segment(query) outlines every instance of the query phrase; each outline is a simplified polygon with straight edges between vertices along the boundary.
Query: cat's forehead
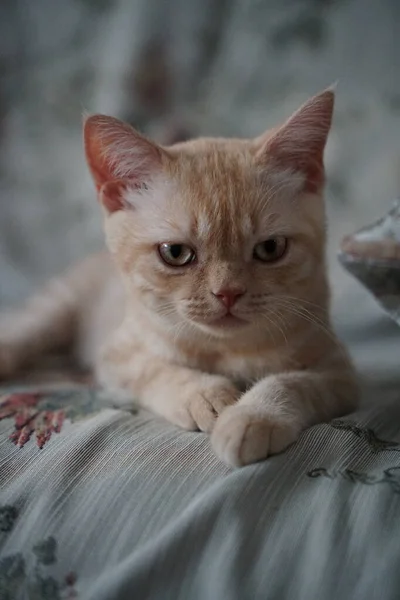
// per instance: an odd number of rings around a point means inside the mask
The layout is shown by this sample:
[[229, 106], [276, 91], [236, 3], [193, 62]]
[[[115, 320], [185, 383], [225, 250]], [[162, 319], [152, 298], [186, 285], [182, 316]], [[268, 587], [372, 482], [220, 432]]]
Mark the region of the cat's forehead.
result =
[[221, 243], [236, 242], [256, 234], [258, 230], [275, 224], [280, 217], [284, 218], [285, 211], [281, 201], [286, 188], [290, 195], [292, 187], [298, 183], [273, 167], [261, 169], [257, 164], [250, 144], [243, 141], [209, 140], [200, 140], [190, 145], [190, 152], [182, 153], [176, 170], [173, 174], [178, 190], [174, 199], [175, 210], [184, 214], [192, 235], [198, 238], [218, 237]]
[[296, 175], [278, 169], [273, 165], [261, 168], [257, 165], [250, 143], [227, 140], [199, 140], [195, 142], [179, 145], [175, 160], [163, 175], [154, 179], [145, 189], [133, 192], [128, 201], [135, 209], [139, 234], [152, 242], [179, 240], [192, 242], [196, 244], [200, 241], [210, 248], [238, 248], [258, 237], [284, 233], [294, 226], [298, 227], [304, 220], [298, 218], [298, 203], [292, 202], [302, 182]]

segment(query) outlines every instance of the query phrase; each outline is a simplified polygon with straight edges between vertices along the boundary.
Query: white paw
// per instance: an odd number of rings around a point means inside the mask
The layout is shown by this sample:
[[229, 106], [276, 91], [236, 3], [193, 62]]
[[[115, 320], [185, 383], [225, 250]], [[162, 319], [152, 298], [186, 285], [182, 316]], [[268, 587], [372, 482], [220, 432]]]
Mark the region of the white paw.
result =
[[222, 377], [212, 376], [204, 376], [202, 384], [190, 386], [190, 389], [185, 388], [185, 398], [169, 417], [174, 422], [182, 428], [190, 430], [199, 430], [205, 432], [210, 432], [214, 427], [216, 421], [219, 416], [227, 407], [236, 403], [240, 392], [235, 387], [230, 381]]
[[211, 441], [216, 454], [222, 461], [231, 466], [238, 467], [264, 460], [269, 456], [283, 451], [291, 444], [296, 441], [300, 433], [301, 429], [295, 422], [286, 420], [279, 420], [276, 415], [263, 414], [258, 408], [238, 405], [230, 408], [219, 418], [211, 437]]

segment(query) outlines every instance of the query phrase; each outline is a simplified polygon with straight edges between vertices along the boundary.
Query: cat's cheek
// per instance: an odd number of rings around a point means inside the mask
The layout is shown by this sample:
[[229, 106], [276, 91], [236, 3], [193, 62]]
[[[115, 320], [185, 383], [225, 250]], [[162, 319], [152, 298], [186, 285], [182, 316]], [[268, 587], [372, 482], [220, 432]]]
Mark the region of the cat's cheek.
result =
[[301, 424], [294, 419], [283, 419], [275, 414], [260, 410], [252, 406], [244, 406], [238, 405], [228, 408], [218, 419], [211, 438], [212, 445], [218, 457], [226, 464], [233, 467], [239, 467], [258, 462], [283, 451], [298, 439], [302, 428]]

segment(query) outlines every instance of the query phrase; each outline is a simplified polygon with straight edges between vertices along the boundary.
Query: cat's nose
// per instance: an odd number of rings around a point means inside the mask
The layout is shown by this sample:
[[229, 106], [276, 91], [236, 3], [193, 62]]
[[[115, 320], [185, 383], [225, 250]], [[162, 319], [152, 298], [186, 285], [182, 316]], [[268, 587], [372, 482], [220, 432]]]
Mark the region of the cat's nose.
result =
[[240, 297], [244, 295], [245, 290], [237, 288], [224, 288], [217, 291], [212, 294], [229, 310], [237, 301]]

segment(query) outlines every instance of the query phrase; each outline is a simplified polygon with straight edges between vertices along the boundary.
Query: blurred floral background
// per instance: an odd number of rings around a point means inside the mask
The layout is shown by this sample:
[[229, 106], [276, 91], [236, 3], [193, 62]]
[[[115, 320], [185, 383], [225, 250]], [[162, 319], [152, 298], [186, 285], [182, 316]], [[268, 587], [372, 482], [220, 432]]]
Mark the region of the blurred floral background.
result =
[[[338, 80], [336, 114], [326, 156], [329, 184], [327, 192], [330, 233], [329, 254], [339, 317], [345, 313], [343, 302], [354, 294], [370, 307], [372, 302], [342, 270], [335, 258], [341, 236], [371, 221], [385, 211], [400, 189], [400, 1], [392, 0], [138, 0], [3, 0], [0, 6], [0, 305], [18, 301], [47, 277], [103, 244], [101, 224], [93, 188], [84, 163], [81, 135], [82, 112], [104, 112], [124, 119], [161, 141], [204, 134], [254, 136], [282, 120], [311, 95]], [[357, 323], [358, 309], [351, 322]]]

